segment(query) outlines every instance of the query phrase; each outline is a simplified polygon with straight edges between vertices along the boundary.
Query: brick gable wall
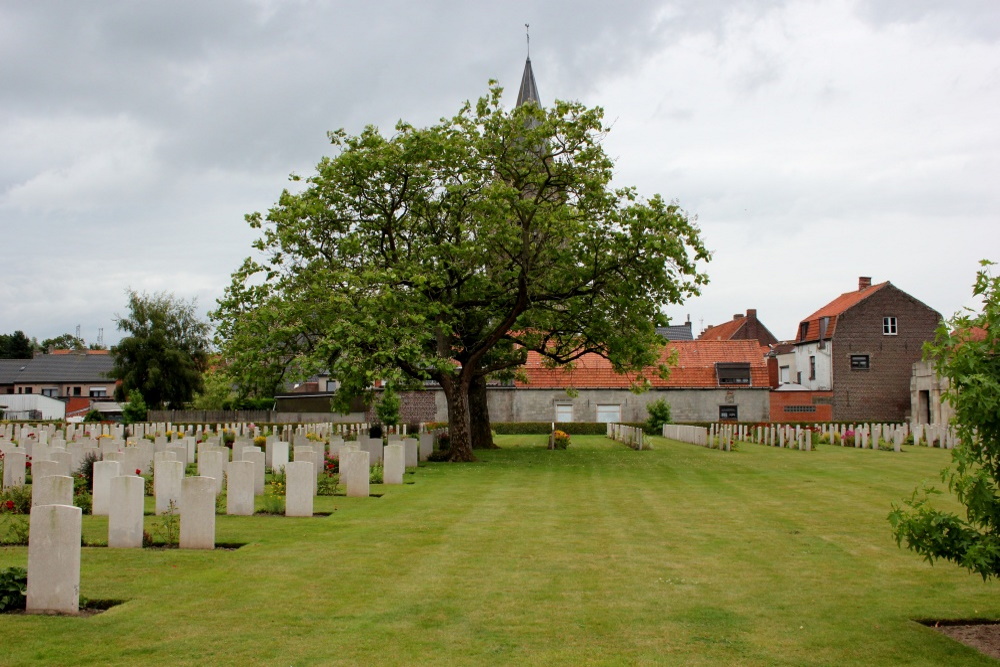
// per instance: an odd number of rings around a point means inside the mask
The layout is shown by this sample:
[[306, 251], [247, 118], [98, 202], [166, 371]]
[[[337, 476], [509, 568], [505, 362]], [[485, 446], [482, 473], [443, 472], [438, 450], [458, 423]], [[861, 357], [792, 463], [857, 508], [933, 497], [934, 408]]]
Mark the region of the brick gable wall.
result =
[[[932, 340], [941, 316], [931, 308], [889, 284], [839, 315], [836, 333], [831, 345], [833, 385], [833, 419], [841, 421], [899, 421], [908, 416], [910, 409], [910, 381], [913, 363], [921, 359], [924, 341]], [[869, 370], [851, 370], [850, 357], [858, 354], [869, 354], [870, 366]], [[898, 335], [883, 335], [883, 319], [887, 316], [897, 317]]]

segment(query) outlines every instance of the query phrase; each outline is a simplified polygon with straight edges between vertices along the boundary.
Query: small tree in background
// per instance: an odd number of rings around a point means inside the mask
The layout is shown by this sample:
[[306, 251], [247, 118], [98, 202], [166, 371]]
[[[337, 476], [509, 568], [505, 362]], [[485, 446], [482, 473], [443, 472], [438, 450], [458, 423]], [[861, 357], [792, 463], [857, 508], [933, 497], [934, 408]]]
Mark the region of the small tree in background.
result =
[[896, 541], [921, 555], [930, 562], [939, 559], [949, 560], [987, 579], [1000, 575], [1000, 279], [989, 274], [990, 261], [983, 260], [972, 293], [983, 300], [983, 312], [959, 314], [938, 328], [934, 342], [925, 345], [925, 357], [932, 360], [939, 375], [951, 383], [944, 397], [954, 408], [954, 422], [960, 442], [952, 452], [952, 467], [942, 471], [942, 480], [965, 508], [965, 518], [930, 507], [930, 496], [941, 492], [927, 486], [904, 502], [905, 508], [894, 505], [889, 518]]
[[647, 405], [648, 418], [646, 422], [646, 430], [653, 434], [659, 435], [662, 431], [663, 424], [671, 423], [671, 408], [665, 399], [660, 399]]
[[376, 416], [381, 424], [389, 426], [399, 424], [401, 401], [398, 395], [390, 385], [385, 388], [375, 407]]
[[203, 374], [207, 366], [209, 346], [209, 325], [196, 316], [194, 302], [188, 302], [163, 292], [151, 295], [128, 290], [129, 312], [127, 316], [117, 316], [118, 328], [128, 334], [111, 350], [115, 364], [109, 376], [122, 380], [116, 392], [119, 400], [126, 395], [131, 396], [133, 390], [138, 390], [147, 406], [157, 409], [167, 406], [174, 408], [181, 408], [203, 389]]
[[148, 408], [141, 393], [137, 390], [133, 389], [128, 396], [128, 402], [122, 408], [123, 423], [128, 424], [145, 421], [147, 416]]

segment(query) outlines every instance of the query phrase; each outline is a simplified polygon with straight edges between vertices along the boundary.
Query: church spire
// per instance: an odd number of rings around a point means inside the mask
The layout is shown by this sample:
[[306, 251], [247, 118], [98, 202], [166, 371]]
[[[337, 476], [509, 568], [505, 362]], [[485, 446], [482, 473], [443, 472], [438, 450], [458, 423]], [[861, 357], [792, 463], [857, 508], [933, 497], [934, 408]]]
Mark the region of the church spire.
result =
[[530, 34], [527, 34], [529, 28], [529, 24], [525, 24], [528, 43], [528, 52], [521, 83], [517, 99], [517, 106], [520, 106], [528, 102], [532, 102], [540, 107], [541, 104], [537, 88], [532, 69], [530, 57]]

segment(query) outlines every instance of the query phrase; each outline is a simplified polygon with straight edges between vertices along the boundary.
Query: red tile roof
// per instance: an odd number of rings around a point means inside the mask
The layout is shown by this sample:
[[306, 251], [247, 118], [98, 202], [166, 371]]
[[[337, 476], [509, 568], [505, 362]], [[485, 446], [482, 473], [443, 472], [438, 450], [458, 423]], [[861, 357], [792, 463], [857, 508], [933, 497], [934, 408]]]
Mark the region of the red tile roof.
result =
[[820, 327], [820, 320], [825, 317], [830, 318], [823, 339], [831, 339], [834, 335], [838, 316], [890, 283], [887, 281], [861, 290], [844, 293], [801, 321], [808, 324], [805, 332], [803, 332], [801, 325], [796, 339], [797, 343], [819, 340], [821, 332]]
[[[763, 351], [756, 340], [716, 341], [696, 340], [691, 341], [670, 341], [664, 349], [661, 360], [666, 361], [674, 350], [677, 354], [676, 364], [672, 366], [669, 378], [665, 380], [658, 376], [655, 368], [647, 369], [645, 374], [654, 388], [719, 388], [715, 364], [719, 362], [731, 362], [746, 363], [750, 365], [751, 387], [768, 387], [768, 373]], [[536, 388], [629, 388], [635, 375], [621, 375], [614, 372], [609, 361], [597, 355], [587, 355], [577, 361], [573, 369], [544, 367], [541, 355], [530, 351], [524, 370], [528, 383], [517, 382], [517, 386]], [[724, 388], [738, 389], [749, 387], [726, 384]]]
[[710, 326], [699, 336], [699, 340], [729, 340], [745, 325], [747, 320], [746, 316], [742, 316], [719, 325]]

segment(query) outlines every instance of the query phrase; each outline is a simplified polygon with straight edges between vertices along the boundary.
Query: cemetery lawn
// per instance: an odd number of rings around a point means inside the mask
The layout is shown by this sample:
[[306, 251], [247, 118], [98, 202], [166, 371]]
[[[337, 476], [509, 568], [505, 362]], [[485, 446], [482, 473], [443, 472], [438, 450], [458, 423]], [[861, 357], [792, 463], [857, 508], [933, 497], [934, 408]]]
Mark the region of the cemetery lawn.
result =
[[[824, 446], [811, 453], [744, 444], [731, 454], [653, 438], [654, 451], [634, 452], [598, 436], [575, 436], [568, 451], [546, 451], [540, 436], [502, 436], [500, 451], [478, 452], [479, 464], [423, 464], [402, 487], [372, 487], [381, 498], [319, 497], [315, 509], [332, 515], [301, 520], [270, 516], [217, 517], [217, 541], [247, 544], [236, 550], [195, 551], [83, 548], [81, 594], [90, 599], [125, 599], [125, 603], [90, 617], [2, 616], [2, 665], [167, 664], [359, 665], [448, 664], [909, 665], [987, 665], [996, 663], [912, 619], [1000, 618], [998, 587], [945, 562], [932, 566], [894, 544], [886, 518], [891, 506], [948, 465], [950, 452], [909, 447], [900, 454]], [[0, 548], [0, 567], [27, 565], [27, 547]], [[106, 518], [83, 517], [86, 540], [106, 540]]]

